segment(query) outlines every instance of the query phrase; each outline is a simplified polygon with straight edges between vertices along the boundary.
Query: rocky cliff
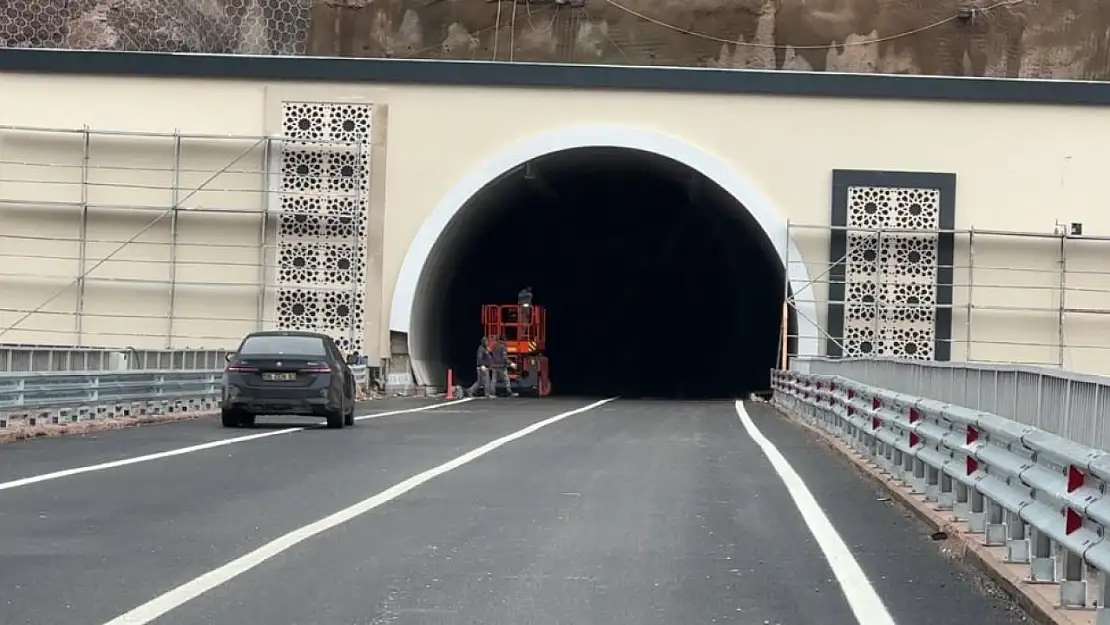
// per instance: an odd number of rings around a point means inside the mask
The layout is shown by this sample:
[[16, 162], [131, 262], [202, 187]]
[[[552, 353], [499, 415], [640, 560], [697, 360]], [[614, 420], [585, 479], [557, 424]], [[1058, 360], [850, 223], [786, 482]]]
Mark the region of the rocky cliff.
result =
[[728, 67], [833, 71], [1091, 79], [1110, 80], [1110, 3], [1103, 0], [397, 0], [7, 0], [0, 12], [0, 46], [291, 55], [295, 54]]

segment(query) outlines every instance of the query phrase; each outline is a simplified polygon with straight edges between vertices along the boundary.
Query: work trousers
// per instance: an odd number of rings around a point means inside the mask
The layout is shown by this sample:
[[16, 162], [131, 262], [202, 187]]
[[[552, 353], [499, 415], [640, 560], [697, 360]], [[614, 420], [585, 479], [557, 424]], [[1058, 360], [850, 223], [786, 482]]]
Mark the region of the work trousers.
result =
[[494, 394], [490, 381], [490, 370], [487, 368], [477, 367], [477, 377], [475, 382], [468, 388], [468, 395], [475, 396], [479, 388], [484, 389], [486, 397], [492, 397]]
[[511, 394], [510, 383], [507, 368], [505, 367], [496, 367], [496, 366], [491, 369], [492, 373], [492, 380], [491, 387], [495, 393], [499, 383], [503, 383], [507, 393]]

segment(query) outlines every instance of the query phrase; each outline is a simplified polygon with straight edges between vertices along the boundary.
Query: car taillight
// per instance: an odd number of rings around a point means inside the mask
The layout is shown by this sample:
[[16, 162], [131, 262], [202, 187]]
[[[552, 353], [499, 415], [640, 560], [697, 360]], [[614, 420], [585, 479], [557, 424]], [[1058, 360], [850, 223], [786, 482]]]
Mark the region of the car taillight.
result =
[[325, 364], [310, 363], [309, 365], [298, 370], [301, 373], [331, 373], [332, 371], [331, 367]]
[[254, 367], [243, 365], [234, 364], [228, 366], [225, 370], [225, 372], [234, 373], [257, 373], [258, 369]]

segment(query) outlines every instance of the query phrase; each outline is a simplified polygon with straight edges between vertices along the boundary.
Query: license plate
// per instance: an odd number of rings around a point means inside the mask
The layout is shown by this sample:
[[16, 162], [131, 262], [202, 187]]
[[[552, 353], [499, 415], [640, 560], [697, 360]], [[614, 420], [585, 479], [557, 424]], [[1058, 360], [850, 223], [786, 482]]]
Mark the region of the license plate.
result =
[[263, 373], [263, 379], [267, 381], [291, 381], [296, 379], [296, 373]]

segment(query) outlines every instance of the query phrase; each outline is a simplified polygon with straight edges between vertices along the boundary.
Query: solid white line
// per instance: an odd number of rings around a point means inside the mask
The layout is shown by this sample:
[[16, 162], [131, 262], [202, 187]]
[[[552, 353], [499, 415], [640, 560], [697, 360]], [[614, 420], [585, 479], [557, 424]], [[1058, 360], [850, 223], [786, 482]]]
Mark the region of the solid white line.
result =
[[106, 623], [105, 625], [144, 625], [204, 593], [221, 585], [259, 565], [273, 557], [312, 537], [335, 527], [399, 497], [433, 479], [483, 456], [504, 445], [571, 416], [594, 409], [616, 398], [609, 398], [554, 416], [488, 443], [454, 459], [409, 478], [373, 496], [278, 538], [222, 566], [181, 585], [154, 599]]
[[893, 618], [847, 546], [802, 479], [770, 440], [764, 436], [752, 420], [741, 400], [736, 400], [735, 408], [741, 422], [749, 435], [762, 450], [784, 483], [809, 529], [825, 556], [857, 621], [862, 625], [895, 625]]
[[[295, 427], [218, 440], [176, 449], [92, 465], [77, 467], [0, 483], [0, 491], [8, 490], [43, 482], [82, 474], [100, 471], [212, 449], [224, 446], [303, 431], [309, 427]], [[371, 414], [355, 418], [359, 420], [425, 411], [470, 401], [472, 397], [463, 399], [413, 408]]]
[[379, 418], [389, 416], [419, 412], [450, 406], [472, 401], [474, 398], [468, 397], [455, 400], [423, 406], [415, 408], [374, 413], [355, 417], [356, 421]]

